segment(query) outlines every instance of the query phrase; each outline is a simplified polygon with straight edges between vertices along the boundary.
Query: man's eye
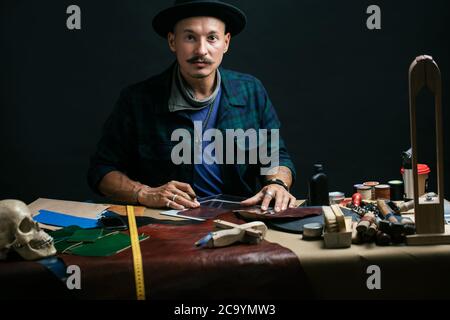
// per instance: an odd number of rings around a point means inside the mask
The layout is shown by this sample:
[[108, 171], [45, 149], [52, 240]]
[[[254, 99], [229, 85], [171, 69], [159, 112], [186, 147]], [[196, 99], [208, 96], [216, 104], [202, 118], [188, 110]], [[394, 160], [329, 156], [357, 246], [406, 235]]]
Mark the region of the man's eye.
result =
[[194, 36], [190, 35], [189, 35], [185, 38], [189, 41], [191, 41], [195, 39]]
[[215, 41], [218, 40], [217, 36], [209, 36], [209, 40], [211, 41]]

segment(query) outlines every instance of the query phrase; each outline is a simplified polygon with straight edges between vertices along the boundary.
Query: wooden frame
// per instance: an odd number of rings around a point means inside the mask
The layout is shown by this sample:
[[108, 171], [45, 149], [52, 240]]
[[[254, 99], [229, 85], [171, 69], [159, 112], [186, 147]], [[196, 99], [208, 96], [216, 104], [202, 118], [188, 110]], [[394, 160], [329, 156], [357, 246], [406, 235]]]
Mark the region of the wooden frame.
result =
[[[407, 243], [411, 245], [438, 244], [450, 243], [450, 234], [445, 230], [444, 221], [444, 203], [443, 144], [442, 111], [442, 98], [441, 76], [439, 68], [431, 56], [422, 55], [416, 58], [411, 65], [409, 71], [410, 119], [412, 154], [412, 161], [414, 188], [415, 221], [417, 234], [407, 237]], [[435, 110], [436, 132], [437, 174], [438, 198], [427, 202], [425, 197], [419, 197], [418, 184], [418, 174], [417, 167], [418, 161], [416, 119], [416, 98], [420, 91], [426, 88], [434, 94], [435, 102]]]

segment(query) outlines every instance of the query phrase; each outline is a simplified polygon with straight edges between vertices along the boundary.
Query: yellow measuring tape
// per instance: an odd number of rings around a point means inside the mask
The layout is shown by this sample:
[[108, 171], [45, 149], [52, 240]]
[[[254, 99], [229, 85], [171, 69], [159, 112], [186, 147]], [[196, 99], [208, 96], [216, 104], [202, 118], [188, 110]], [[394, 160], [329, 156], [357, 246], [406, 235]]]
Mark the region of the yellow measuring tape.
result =
[[136, 288], [137, 300], [145, 300], [145, 293], [144, 274], [143, 269], [142, 256], [140, 248], [140, 243], [139, 239], [134, 211], [134, 206], [127, 206], [127, 212], [129, 227], [132, 250], [134, 270], [135, 276], [135, 282]]

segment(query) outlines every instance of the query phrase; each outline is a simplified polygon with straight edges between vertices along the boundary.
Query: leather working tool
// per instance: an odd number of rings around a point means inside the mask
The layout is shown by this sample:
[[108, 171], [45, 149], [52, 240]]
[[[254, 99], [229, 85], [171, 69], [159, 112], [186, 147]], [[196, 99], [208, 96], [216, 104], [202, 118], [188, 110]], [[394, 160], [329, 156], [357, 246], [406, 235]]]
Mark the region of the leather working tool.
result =
[[228, 246], [237, 242], [256, 244], [260, 243], [264, 238], [267, 231], [267, 226], [263, 222], [257, 221], [252, 222], [240, 225], [221, 220], [215, 220], [214, 223], [216, 231], [210, 233], [206, 236], [195, 243], [196, 246], [214, 248]]

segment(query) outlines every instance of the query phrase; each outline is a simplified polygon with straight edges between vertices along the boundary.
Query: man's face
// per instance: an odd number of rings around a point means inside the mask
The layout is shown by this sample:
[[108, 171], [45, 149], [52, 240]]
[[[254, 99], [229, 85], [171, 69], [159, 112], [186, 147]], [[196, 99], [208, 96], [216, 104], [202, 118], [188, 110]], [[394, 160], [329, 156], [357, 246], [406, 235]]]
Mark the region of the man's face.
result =
[[220, 65], [224, 54], [228, 49], [231, 37], [229, 33], [225, 34], [225, 24], [221, 20], [211, 17], [192, 17], [179, 21], [174, 28], [174, 33], [169, 33], [168, 40], [171, 51], [175, 53], [182, 73], [184, 77], [190, 77], [198, 79], [205, 78], [213, 74]]

